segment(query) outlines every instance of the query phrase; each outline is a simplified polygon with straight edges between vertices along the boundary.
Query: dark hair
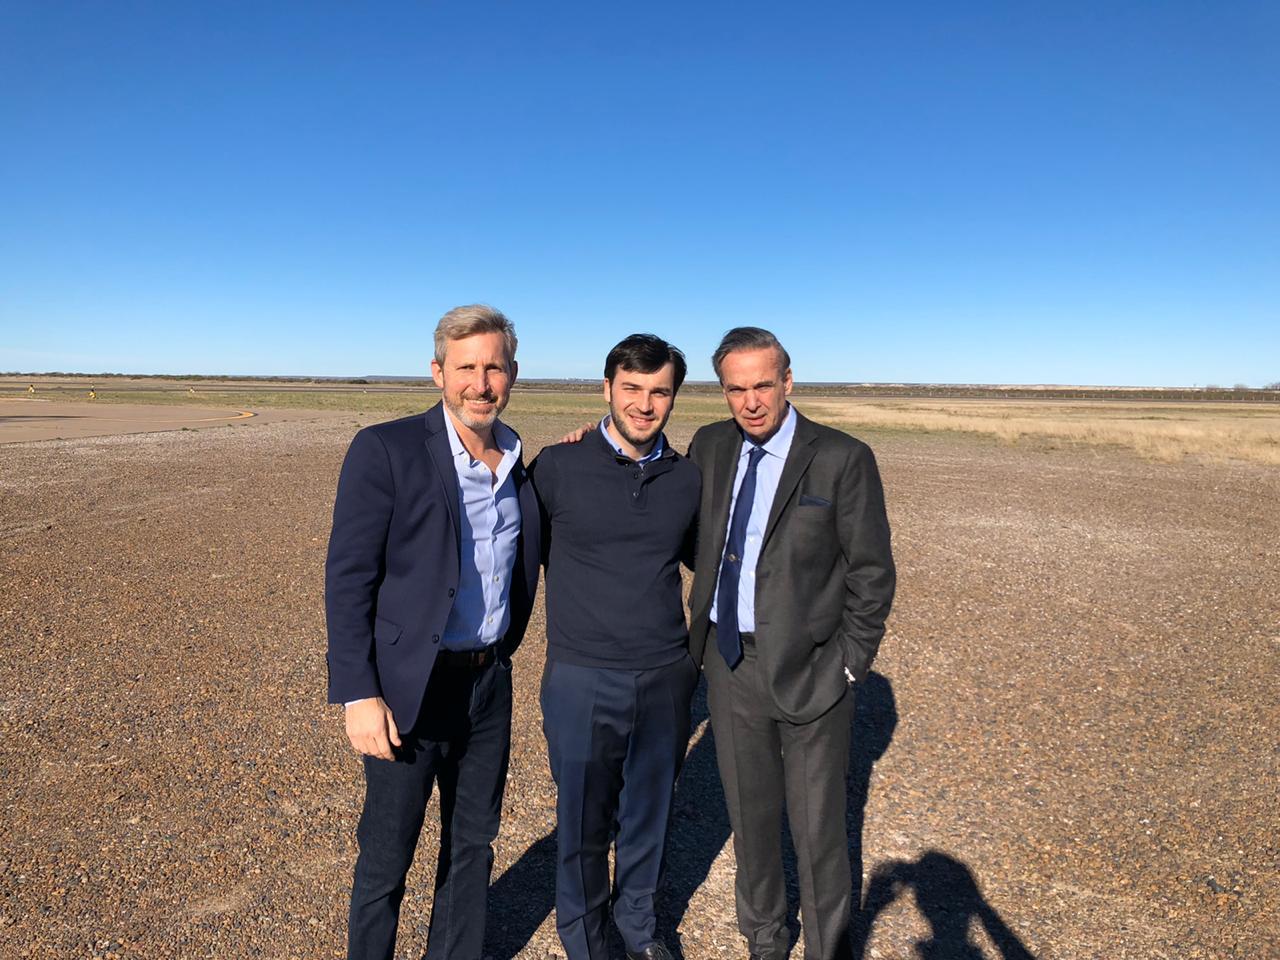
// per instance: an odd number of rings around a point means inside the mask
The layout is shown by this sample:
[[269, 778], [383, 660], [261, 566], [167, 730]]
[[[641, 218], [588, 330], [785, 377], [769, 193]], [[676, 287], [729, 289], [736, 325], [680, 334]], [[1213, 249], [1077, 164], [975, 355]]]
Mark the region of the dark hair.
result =
[[723, 383], [721, 369], [724, 358], [729, 354], [737, 351], [773, 348], [778, 352], [780, 363], [779, 375], [791, 368], [790, 356], [775, 335], [769, 331], [758, 327], [736, 327], [725, 333], [712, 358], [713, 369], [718, 379]]
[[674, 365], [674, 383], [673, 394], [677, 392], [684, 380], [687, 370], [684, 354], [670, 343], [652, 334], [643, 333], [628, 336], [611, 349], [605, 360], [604, 378], [612, 382], [618, 368], [640, 373], [656, 373], [669, 363]]

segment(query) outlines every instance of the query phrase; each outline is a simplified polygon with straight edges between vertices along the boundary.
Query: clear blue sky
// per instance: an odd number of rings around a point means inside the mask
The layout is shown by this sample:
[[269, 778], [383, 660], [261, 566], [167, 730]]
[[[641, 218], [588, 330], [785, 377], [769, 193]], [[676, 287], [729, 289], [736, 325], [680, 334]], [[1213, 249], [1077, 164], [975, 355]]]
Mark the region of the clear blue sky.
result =
[[727, 327], [764, 324], [782, 336], [801, 380], [1257, 385], [1280, 379], [1280, 7], [1276, 2], [893, 3], [607, 2], [74, 2], [7, 0], [0, 6], [0, 370], [348, 375], [425, 373], [435, 319], [456, 303], [490, 301], [516, 321], [526, 377], [598, 377], [606, 349], [629, 332], [652, 330], [685, 349], [695, 378], [711, 378], [708, 356]]

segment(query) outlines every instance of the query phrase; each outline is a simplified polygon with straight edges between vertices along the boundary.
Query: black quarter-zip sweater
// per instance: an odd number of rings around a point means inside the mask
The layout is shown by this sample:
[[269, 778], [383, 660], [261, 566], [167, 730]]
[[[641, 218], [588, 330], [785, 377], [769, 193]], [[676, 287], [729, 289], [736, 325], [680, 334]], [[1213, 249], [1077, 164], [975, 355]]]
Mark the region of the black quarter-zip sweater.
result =
[[528, 468], [542, 511], [548, 658], [572, 664], [619, 669], [648, 669], [673, 663], [687, 652], [688, 639], [679, 566], [682, 560], [691, 566], [701, 488], [700, 469], [664, 442], [664, 454], [643, 466], [616, 453], [597, 429], [579, 443], [546, 447]]

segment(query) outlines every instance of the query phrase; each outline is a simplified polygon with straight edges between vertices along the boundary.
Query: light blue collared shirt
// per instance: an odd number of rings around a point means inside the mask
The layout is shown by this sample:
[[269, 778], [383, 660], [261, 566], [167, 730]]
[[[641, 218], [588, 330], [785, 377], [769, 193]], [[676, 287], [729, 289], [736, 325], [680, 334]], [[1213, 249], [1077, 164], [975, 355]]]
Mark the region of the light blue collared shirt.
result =
[[[741, 633], [753, 633], [755, 629], [754, 603], [755, 599], [756, 571], [764, 533], [786, 459], [794, 437], [797, 414], [788, 402], [788, 412], [777, 432], [763, 446], [766, 455], [757, 464], [756, 485], [746, 532], [738, 594], [738, 628]], [[744, 436], [734, 481], [733, 494], [729, 510], [730, 523], [745, 474], [750, 453], [755, 446]], [[712, 621], [717, 621], [717, 601], [719, 590], [718, 578], [710, 615]]]
[[[659, 458], [665, 450], [665, 436], [660, 433], [649, 453], [635, 462], [642, 467], [646, 464]], [[600, 422], [599, 429], [607, 443], [621, 456], [630, 458], [609, 432], [607, 428], [611, 420], [611, 415], [605, 415]]]
[[510, 623], [509, 594], [522, 513], [511, 471], [520, 458], [521, 444], [514, 432], [500, 422], [494, 422], [493, 437], [503, 454], [495, 474], [481, 461], [473, 459], [463, 445], [447, 410], [444, 419], [459, 488], [461, 552], [459, 585], [440, 644], [447, 650], [476, 650], [500, 641]]

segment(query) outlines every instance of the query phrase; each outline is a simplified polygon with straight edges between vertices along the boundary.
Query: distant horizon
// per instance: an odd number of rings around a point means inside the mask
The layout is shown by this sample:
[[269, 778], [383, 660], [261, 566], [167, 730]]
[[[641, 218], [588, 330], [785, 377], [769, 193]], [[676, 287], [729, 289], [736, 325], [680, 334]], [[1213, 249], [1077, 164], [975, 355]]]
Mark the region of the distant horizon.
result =
[[[1057, 390], [1171, 391], [1280, 392], [1280, 381], [1260, 385], [1236, 384], [1129, 384], [1020, 382], [864, 380], [811, 380], [795, 379], [796, 387], [945, 388]], [[235, 381], [295, 383], [398, 384], [435, 384], [429, 375], [404, 375], [370, 374], [347, 376], [296, 374], [126, 373], [117, 372], [29, 371], [0, 371], [0, 378], [20, 379], [61, 378], [102, 378], [198, 381]], [[530, 377], [520, 376], [515, 384], [565, 384], [584, 385], [601, 383], [602, 377]], [[718, 387], [718, 380], [689, 377], [684, 382], [688, 385]]]

